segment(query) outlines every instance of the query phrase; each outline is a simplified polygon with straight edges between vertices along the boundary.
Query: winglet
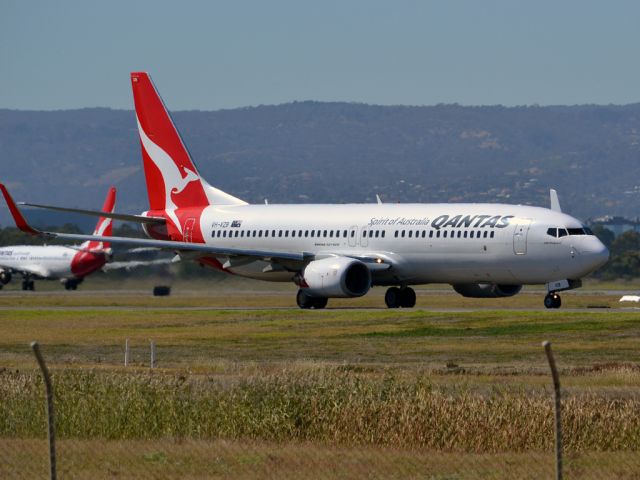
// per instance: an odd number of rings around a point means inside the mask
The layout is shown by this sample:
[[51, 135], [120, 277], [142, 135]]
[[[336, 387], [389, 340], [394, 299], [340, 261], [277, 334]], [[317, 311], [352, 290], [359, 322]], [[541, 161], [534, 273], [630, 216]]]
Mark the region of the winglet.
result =
[[21, 231], [34, 235], [40, 235], [41, 232], [31, 227], [27, 222], [20, 211], [6, 188], [3, 184], [0, 184], [0, 189], [4, 197], [8, 207], [16, 225]]
[[558, 212], [562, 212], [559, 201], [557, 191], [554, 189], [550, 189], [550, 210]]

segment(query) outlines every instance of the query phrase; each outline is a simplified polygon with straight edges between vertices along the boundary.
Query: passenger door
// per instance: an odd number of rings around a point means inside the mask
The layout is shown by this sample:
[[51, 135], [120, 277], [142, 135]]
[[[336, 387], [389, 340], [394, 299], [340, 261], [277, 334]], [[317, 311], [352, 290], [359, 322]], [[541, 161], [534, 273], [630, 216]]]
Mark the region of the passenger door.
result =
[[527, 239], [529, 228], [531, 223], [531, 219], [522, 219], [520, 223], [515, 226], [514, 234], [513, 239], [513, 247], [515, 255], [525, 255], [527, 252]]

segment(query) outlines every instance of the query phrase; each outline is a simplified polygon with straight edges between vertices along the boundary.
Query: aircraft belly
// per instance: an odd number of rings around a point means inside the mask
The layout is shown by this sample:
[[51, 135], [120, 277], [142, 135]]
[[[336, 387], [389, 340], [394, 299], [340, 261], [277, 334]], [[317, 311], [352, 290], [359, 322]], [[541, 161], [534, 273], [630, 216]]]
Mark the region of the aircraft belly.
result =
[[277, 282], [290, 282], [295, 274], [294, 272], [273, 270], [269, 271], [271, 263], [264, 261], [258, 260], [247, 264], [235, 267], [231, 267], [226, 270], [236, 275], [259, 280]]

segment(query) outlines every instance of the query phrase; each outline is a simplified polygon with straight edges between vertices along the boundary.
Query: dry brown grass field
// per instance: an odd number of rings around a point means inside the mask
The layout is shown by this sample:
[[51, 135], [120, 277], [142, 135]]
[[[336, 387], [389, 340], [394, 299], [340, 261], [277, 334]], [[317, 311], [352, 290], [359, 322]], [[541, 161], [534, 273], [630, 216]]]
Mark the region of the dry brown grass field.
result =
[[[553, 476], [553, 435], [551, 389], [541, 340], [551, 340], [562, 373], [568, 478], [640, 478], [640, 313], [634, 308], [618, 309], [618, 295], [599, 293], [611, 286], [562, 295], [568, 311], [547, 311], [541, 308], [541, 292], [533, 290], [511, 299], [473, 300], [445, 293], [443, 287], [418, 290], [418, 308], [406, 311], [383, 309], [382, 290], [357, 301], [332, 301], [325, 311], [301, 311], [293, 307], [293, 289], [261, 285], [250, 291], [222, 282], [209, 289], [176, 284], [172, 297], [155, 298], [139, 286], [113, 285], [104, 293], [86, 291], [25, 294], [6, 289], [0, 296], [0, 478], [38, 477], [47, 473], [42, 388], [28, 343], [38, 339], [54, 374], [59, 427], [61, 472], [73, 478], [449, 478], [547, 478]], [[149, 339], [157, 344], [157, 369], [148, 369]], [[131, 366], [123, 368], [125, 338], [131, 344]]]

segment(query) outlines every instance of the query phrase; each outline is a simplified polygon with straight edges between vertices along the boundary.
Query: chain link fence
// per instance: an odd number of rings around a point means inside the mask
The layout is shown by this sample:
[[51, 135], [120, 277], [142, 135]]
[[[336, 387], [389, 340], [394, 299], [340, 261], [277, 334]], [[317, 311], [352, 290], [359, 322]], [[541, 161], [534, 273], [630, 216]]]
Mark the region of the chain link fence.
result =
[[[377, 368], [349, 363], [308, 362], [297, 364], [227, 364], [225, 368], [197, 370], [185, 368], [149, 368], [148, 348], [138, 347], [129, 352], [128, 368], [104, 360], [122, 357], [122, 350], [106, 353], [98, 367], [56, 366], [52, 371], [57, 437], [57, 469], [60, 478], [421, 478], [447, 479], [506, 478], [538, 479], [555, 477], [553, 384], [547, 371], [531, 370], [524, 381], [513, 381], [513, 373], [488, 379], [450, 364], [445, 369], [423, 368]], [[611, 363], [585, 368], [560, 370], [562, 389], [564, 478], [640, 478], [640, 366], [633, 364]], [[0, 370], [0, 478], [47, 478], [49, 471], [45, 393], [38, 370], [5, 368]]]

